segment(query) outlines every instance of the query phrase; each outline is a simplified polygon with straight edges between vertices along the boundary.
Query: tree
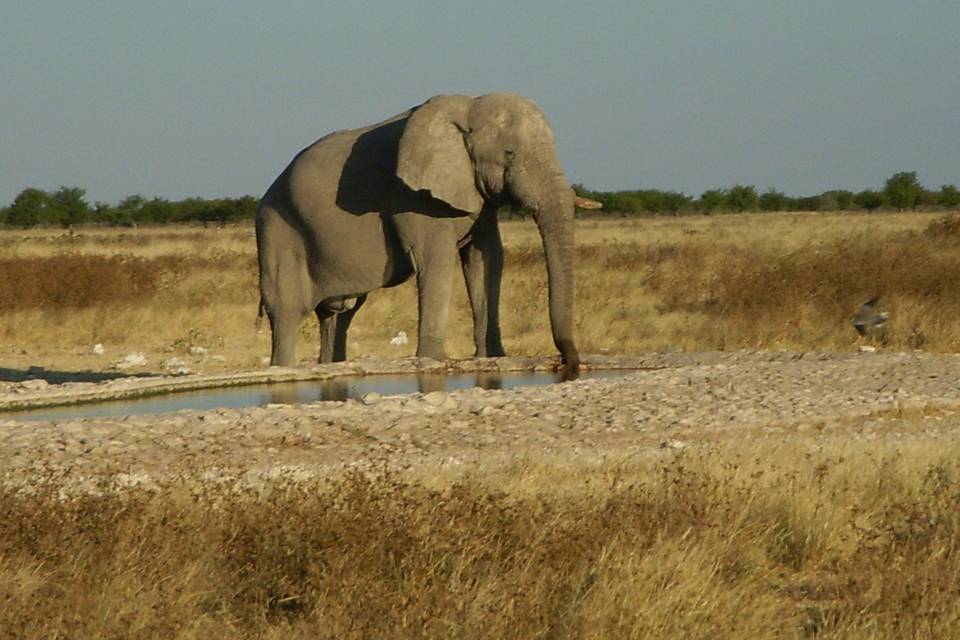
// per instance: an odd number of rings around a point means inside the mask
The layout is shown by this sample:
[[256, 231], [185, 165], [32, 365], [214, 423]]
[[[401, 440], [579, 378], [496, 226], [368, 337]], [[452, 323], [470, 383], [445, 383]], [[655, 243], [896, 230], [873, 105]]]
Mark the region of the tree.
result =
[[162, 198], [155, 197], [150, 200], [142, 202], [139, 209], [139, 219], [145, 223], [159, 224], [177, 222], [184, 220], [180, 214], [180, 207]]
[[958, 191], [957, 187], [951, 184], [947, 184], [942, 186], [938, 196], [938, 205], [951, 209], [960, 207], [960, 191]]
[[845, 210], [850, 209], [853, 199], [853, 193], [848, 190], [828, 190], [819, 196], [819, 210], [828, 211]]
[[792, 209], [796, 211], [819, 211], [821, 208], [821, 196], [807, 196], [793, 199]]
[[929, 207], [936, 206], [939, 202], [939, 193], [922, 188], [921, 188], [917, 195], [917, 198], [914, 204], [914, 209], [921, 207]]
[[637, 213], [643, 211], [643, 201], [638, 192], [632, 191], [619, 191], [609, 194], [607, 199], [601, 200], [605, 209], [611, 212], [619, 212], [623, 214], [632, 213]]
[[117, 209], [134, 215], [140, 212], [145, 202], [145, 198], [139, 194], [135, 194], [125, 198], [117, 205]]
[[864, 190], [854, 196], [854, 204], [871, 212], [880, 207], [883, 202], [883, 198], [881, 194], [872, 190]]
[[840, 210], [848, 210], [852, 208], [854, 194], [850, 191], [846, 190], [836, 190], [834, 193], [836, 198], [837, 208]]
[[719, 189], [712, 189], [702, 193], [699, 200], [700, 208], [707, 213], [710, 213], [720, 208], [724, 204], [726, 197], [726, 191]]
[[18, 194], [14, 201], [7, 211], [7, 224], [23, 227], [31, 227], [41, 223], [45, 217], [48, 206], [48, 196], [44, 191], [33, 188], [26, 188]]
[[690, 197], [680, 192], [666, 191], [668, 192], [663, 192], [662, 203], [663, 209], [675, 215], [681, 210], [687, 207], [690, 202]]
[[238, 213], [237, 217], [240, 219], [248, 219], [253, 220], [256, 216], [259, 203], [259, 199], [253, 196], [247, 195], [235, 199], [234, 204], [235, 209]]
[[663, 208], [663, 204], [664, 200], [662, 192], [655, 190], [645, 190], [638, 192], [638, 194], [642, 203], [642, 210], [651, 213], [659, 213]]
[[728, 207], [739, 212], [747, 210], [753, 210], [757, 208], [758, 198], [755, 187], [751, 186], [746, 186], [737, 184], [730, 188], [726, 195], [726, 203]]
[[773, 188], [768, 188], [764, 193], [759, 196], [758, 203], [760, 210], [769, 212], [776, 211], [782, 211], [786, 210], [788, 200], [785, 194]]
[[69, 226], [90, 221], [90, 207], [85, 198], [86, 191], [82, 188], [61, 186], [58, 191], [50, 196], [51, 209], [55, 210], [54, 214], [50, 216], [52, 222], [56, 222], [65, 226]]
[[890, 205], [902, 211], [908, 208], [915, 209], [923, 189], [918, 180], [916, 172], [898, 172], [886, 180], [883, 196]]

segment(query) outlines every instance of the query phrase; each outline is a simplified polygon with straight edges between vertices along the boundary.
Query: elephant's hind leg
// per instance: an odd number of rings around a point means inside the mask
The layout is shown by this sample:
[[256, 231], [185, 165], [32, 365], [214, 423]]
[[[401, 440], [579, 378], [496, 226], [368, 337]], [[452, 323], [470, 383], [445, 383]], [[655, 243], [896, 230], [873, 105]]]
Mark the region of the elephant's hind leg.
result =
[[333, 346], [333, 362], [342, 362], [347, 360], [347, 336], [348, 330], [353, 318], [366, 299], [367, 295], [361, 295], [356, 298], [355, 303], [351, 308], [336, 316], [335, 331]]
[[257, 218], [257, 235], [260, 278], [261, 302], [270, 320], [272, 335], [271, 364], [275, 366], [293, 366], [295, 362], [297, 338], [300, 324], [316, 303], [314, 288], [307, 264], [307, 248], [304, 240], [299, 233], [285, 218], [277, 208], [263, 204]]
[[325, 307], [322, 303], [316, 307], [315, 312], [320, 325], [320, 349], [318, 363], [322, 364], [334, 362], [334, 343], [335, 331], [337, 320], [337, 313]]
[[361, 295], [355, 298], [341, 301], [332, 304], [322, 303], [317, 306], [315, 311], [320, 324], [320, 339], [321, 345], [319, 359], [319, 363], [342, 362], [347, 360], [347, 332], [354, 316], [366, 299], [367, 295]]

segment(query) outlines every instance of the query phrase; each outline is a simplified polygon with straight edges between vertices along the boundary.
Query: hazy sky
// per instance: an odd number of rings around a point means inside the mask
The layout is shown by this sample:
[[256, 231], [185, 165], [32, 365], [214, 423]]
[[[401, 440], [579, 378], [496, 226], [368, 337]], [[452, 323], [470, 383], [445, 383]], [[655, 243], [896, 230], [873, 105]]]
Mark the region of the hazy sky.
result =
[[440, 93], [518, 92], [536, 99], [551, 120], [568, 179], [596, 189], [647, 188], [675, 189], [697, 196], [705, 189], [743, 183], [804, 196], [837, 187], [855, 190], [879, 187], [894, 171], [915, 170], [927, 188], [960, 181], [960, 9], [957, 0], [839, 0], [690, 2], [682, 0], [421, 2], [406, 0], [180, 2], [172, 1], [54, 2], [35, 0], [4, 5], [0, 22], [0, 205], [9, 204], [24, 187], [83, 186], [90, 199], [113, 203], [133, 193], [170, 198], [260, 195], [296, 152], [326, 132], [375, 122]]

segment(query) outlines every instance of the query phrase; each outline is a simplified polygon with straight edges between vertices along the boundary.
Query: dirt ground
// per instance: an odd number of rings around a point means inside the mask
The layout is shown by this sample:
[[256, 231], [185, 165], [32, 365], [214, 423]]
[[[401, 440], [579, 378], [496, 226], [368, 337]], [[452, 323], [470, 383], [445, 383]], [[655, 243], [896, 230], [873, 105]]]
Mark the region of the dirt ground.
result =
[[[919, 353], [825, 353], [721, 352], [713, 353], [664, 353], [625, 358], [586, 358], [596, 366], [627, 366], [641, 369], [618, 378], [570, 381], [560, 384], [504, 390], [431, 391], [402, 396], [370, 394], [361, 399], [111, 418], [26, 423], [0, 414], [0, 468], [7, 481], [27, 484], [36, 473], [67, 470], [79, 481], [108, 472], [127, 484], [150, 483], [153, 478], [187, 471], [208, 474], [227, 473], [261, 480], [275, 475], [322, 474], [354, 465], [387, 463], [403, 467], [426, 465], [446, 467], [514, 457], [562, 454], [593, 461], [609, 455], [656, 455], [659, 451], [704, 446], [721, 439], [806, 439], [812, 447], [829, 447], [832, 441], [919, 440], [935, 443], [960, 436], [960, 356]], [[194, 376], [46, 384], [42, 377], [6, 383], [0, 391], [0, 409], [80, 392], [108, 398], [133, 385], [218, 383], [217, 378]], [[492, 359], [459, 366], [491, 371], [550, 365], [550, 360]], [[338, 371], [369, 372], [425, 370], [414, 359], [369, 365], [341, 365]], [[328, 376], [337, 365], [273, 372], [274, 379]], [[265, 370], [232, 376], [266, 376]]]

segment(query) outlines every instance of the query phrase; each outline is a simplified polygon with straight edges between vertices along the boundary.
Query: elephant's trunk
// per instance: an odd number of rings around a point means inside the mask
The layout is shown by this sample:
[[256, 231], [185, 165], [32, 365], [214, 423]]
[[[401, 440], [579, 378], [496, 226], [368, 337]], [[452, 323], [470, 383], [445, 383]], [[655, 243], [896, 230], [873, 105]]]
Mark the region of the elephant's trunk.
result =
[[573, 334], [573, 311], [575, 294], [574, 275], [574, 205], [571, 191], [564, 181], [563, 188], [554, 193], [535, 210], [535, 216], [542, 237], [547, 268], [549, 288], [549, 312], [554, 342], [568, 371], [576, 371], [579, 366], [579, 357]]

